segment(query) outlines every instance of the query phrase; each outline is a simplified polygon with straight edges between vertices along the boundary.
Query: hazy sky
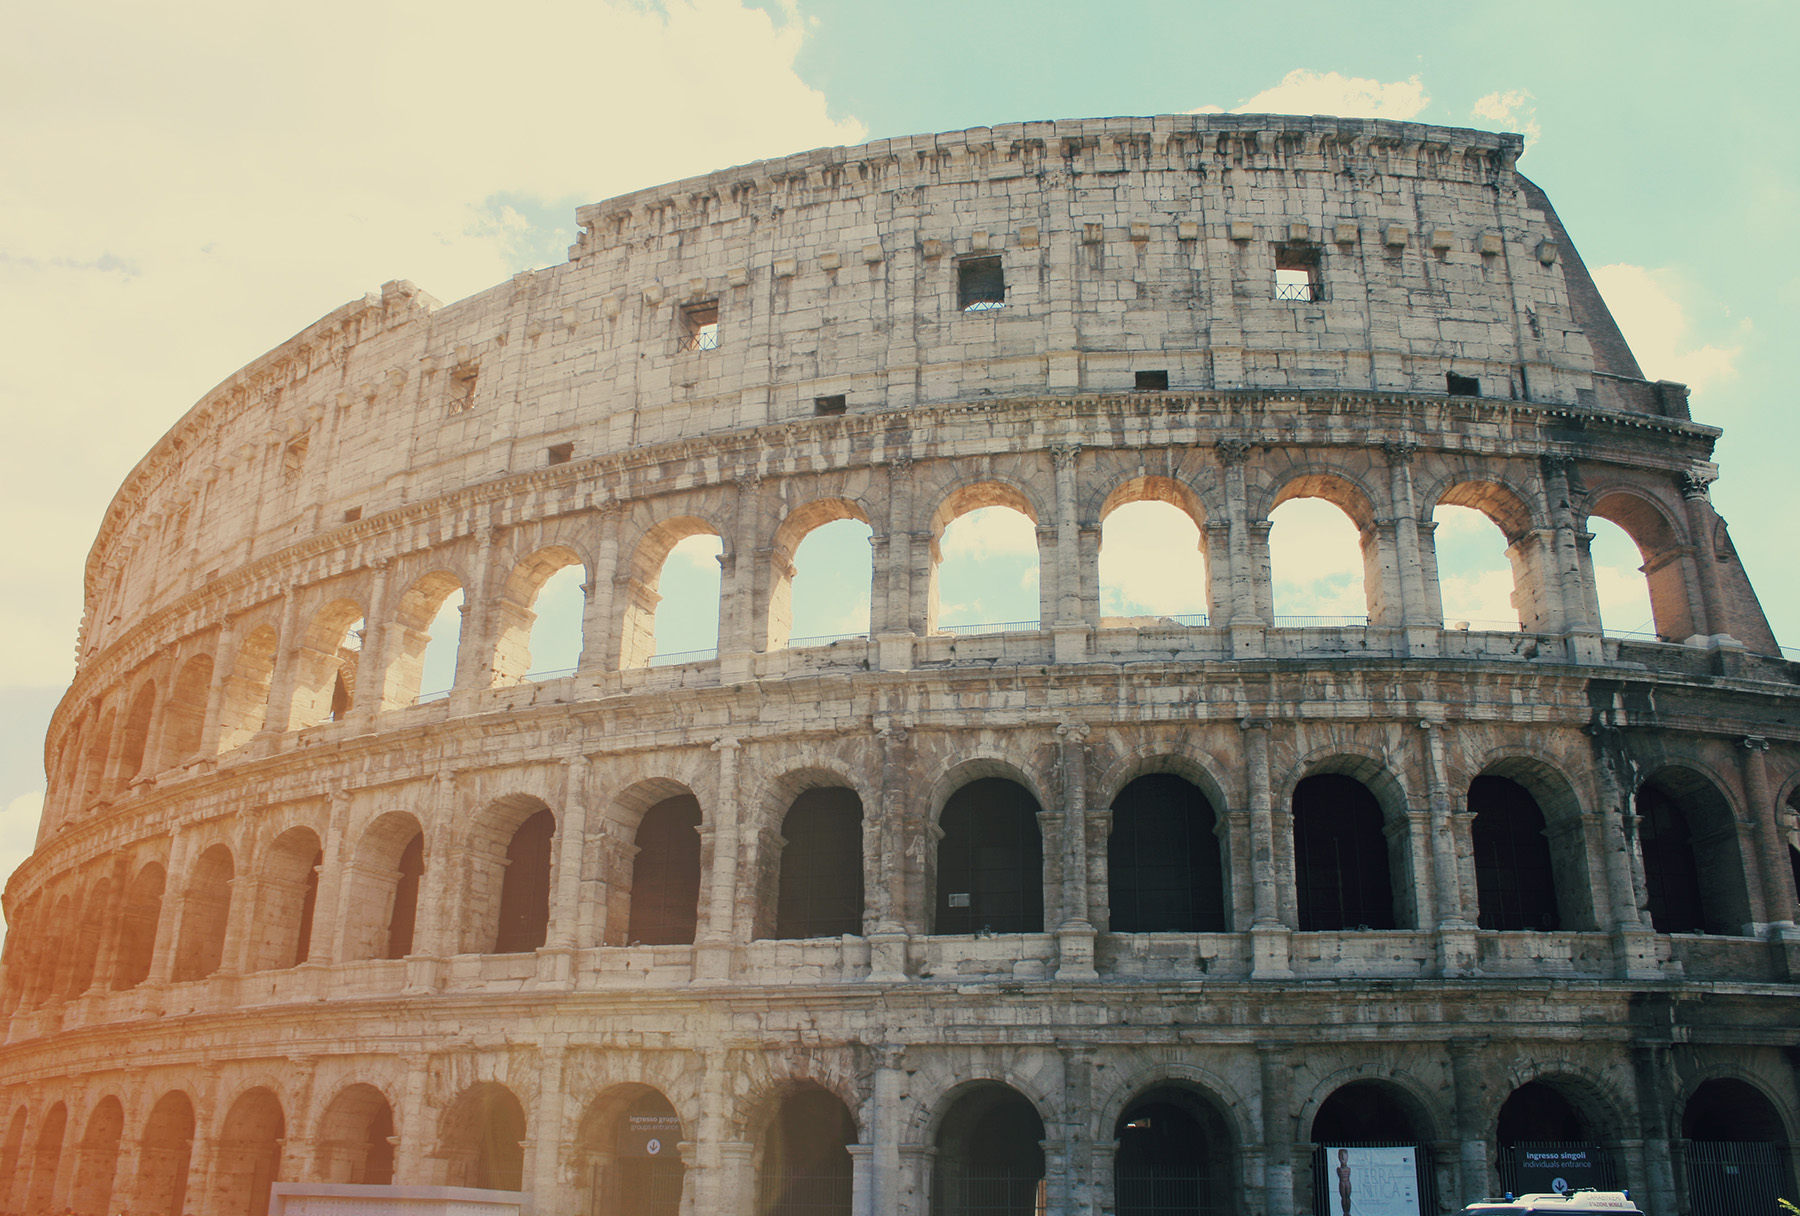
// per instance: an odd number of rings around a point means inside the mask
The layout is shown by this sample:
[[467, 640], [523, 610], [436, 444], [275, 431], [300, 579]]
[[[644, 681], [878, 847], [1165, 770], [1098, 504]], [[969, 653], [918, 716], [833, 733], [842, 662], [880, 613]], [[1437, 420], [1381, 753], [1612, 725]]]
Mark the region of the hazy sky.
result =
[[[1800, 588], [1791, 536], [1800, 505], [1792, 467], [1800, 436], [1784, 352], [1800, 350], [1800, 272], [1794, 238], [1800, 170], [1788, 61], [1800, 30], [1793, 4], [1556, 3], [1055, 3], [828, 0], [484, 5], [359, 2], [292, 7], [227, 3], [11, 5], [0, 19], [0, 382], [0, 508], [7, 523], [0, 573], [0, 785], [0, 876], [29, 850], [41, 797], [43, 725], [71, 674], [84, 559], [108, 500], [134, 463], [211, 386], [337, 306], [401, 277], [448, 302], [566, 255], [576, 205], [678, 177], [822, 145], [1028, 119], [1226, 109], [1375, 116], [1523, 131], [1529, 144], [1520, 168], [1548, 191], [1649, 375], [1689, 382], [1696, 419], [1725, 427], [1715, 496], [1780, 639], [1800, 646]], [[945, 619], [1013, 620], [1036, 600], [1030, 556], [999, 512], [945, 544], [988, 564], [987, 591], [945, 589]], [[1277, 585], [1278, 611], [1358, 612], [1357, 572], [1341, 541], [1282, 517], [1274, 535], [1295, 575]], [[854, 630], [861, 535], [844, 529], [803, 558], [795, 636]], [[1444, 519], [1447, 617], [1508, 615], [1484, 522]], [[1121, 584], [1153, 554], [1193, 548], [1192, 529], [1165, 515], [1108, 536], [1108, 577]], [[1197, 552], [1177, 577], [1109, 590], [1108, 614], [1192, 612]], [[1608, 594], [1636, 593], [1633, 555], [1602, 536]], [[1608, 627], [1633, 628], [1639, 607], [1614, 599]]]

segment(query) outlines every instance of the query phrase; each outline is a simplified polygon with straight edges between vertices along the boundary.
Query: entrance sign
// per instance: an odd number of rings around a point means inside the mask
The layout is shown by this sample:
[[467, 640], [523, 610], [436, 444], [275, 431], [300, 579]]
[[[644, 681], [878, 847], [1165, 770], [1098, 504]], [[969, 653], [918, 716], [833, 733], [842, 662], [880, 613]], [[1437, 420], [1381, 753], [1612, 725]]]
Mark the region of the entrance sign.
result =
[[1597, 1147], [1589, 1145], [1573, 1145], [1538, 1148], [1521, 1145], [1516, 1150], [1516, 1179], [1511, 1189], [1516, 1193], [1548, 1193], [1563, 1194], [1585, 1188], [1600, 1189], [1611, 1181], [1602, 1177], [1602, 1168]]
[[678, 1117], [671, 1115], [635, 1115], [629, 1115], [619, 1152], [624, 1157], [676, 1157], [675, 1147], [681, 1138], [681, 1124]]
[[1324, 1154], [1326, 1175], [1325, 1186], [1329, 1199], [1329, 1216], [1421, 1216], [1419, 1201], [1415, 1147], [1372, 1147], [1326, 1146]]

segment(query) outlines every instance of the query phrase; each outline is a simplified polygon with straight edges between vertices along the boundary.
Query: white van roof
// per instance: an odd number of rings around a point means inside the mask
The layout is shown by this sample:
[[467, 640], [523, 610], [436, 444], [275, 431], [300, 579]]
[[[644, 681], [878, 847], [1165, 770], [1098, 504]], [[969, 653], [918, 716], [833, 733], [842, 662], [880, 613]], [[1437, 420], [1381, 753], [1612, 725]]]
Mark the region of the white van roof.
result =
[[1582, 1190], [1564, 1194], [1536, 1193], [1507, 1198], [1487, 1199], [1469, 1205], [1463, 1209], [1464, 1216], [1504, 1216], [1511, 1213], [1611, 1213], [1620, 1216], [1641, 1215], [1640, 1211], [1631, 1200], [1627, 1192]]

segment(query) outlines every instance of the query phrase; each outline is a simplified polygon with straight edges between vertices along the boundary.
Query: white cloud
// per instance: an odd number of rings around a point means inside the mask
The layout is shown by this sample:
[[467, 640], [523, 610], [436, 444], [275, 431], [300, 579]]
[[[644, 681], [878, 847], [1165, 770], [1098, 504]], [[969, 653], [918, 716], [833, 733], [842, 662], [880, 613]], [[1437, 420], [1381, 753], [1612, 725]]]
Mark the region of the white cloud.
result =
[[[40, 819], [45, 791], [40, 788], [12, 797], [0, 811], [0, 889], [14, 871], [33, 850]], [[4, 929], [0, 926], [0, 941], [4, 941]]]
[[[1409, 120], [1420, 114], [1431, 101], [1418, 75], [1403, 81], [1384, 82], [1371, 78], [1347, 77], [1335, 71], [1322, 73], [1303, 68], [1290, 71], [1278, 84], [1251, 97], [1231, 109], [1235, 113], [1272, 113]], [[1223, 113], [1225, 108], [1215, 105], [1196, 106], [1190, 113]]]
[[[1674, 272], [1627, 264], [1614, 264], [1598, 267], [1591, 273], [1647, 377], [1684, 382], [1698, 394], [1736, 376], [1742, 345], [1694, 344], [1690, 334], [1692, 324], [1689, 313], [1677, 295], [1686, 286]], [[1739, 325], [1740, 334], [1749, 331], [1748, 320]]]
[[0, 513], [33, 526], [13, 530], [0, 571], [0, 625], [15, 642], [0, 658], [0, 684], [66, 681], [79, 613], [82, 563], [112, 490], [154, 441], [208, 388], [334, 308], [399, 277], [448, 302], [565, 256], [577, 204], [736, 163], [864, 138], [860, 122], [836, 118], [792, 70], [805, 26], [729, 0], [524, 3], [501, 19], [471, 0], [368, 6], [333, 0], [304, 9], [212, 3], [157, 8], [106, 0], [83, 6], [42, 5], [13, 15], [1, 45], [0, 326], [13, 350], [33, 353], [0, 366], [0, 413], [8, 422], [0, 469]]
[[1036, 620], [1039, 614], [1039, 572], [1036, 530], [1028, 517], [1009, 507], [988, 507], [971, 511], [950, 523], [940, 541], [941, 562], [938, 568], [939, 623], [995, 623]]
[[1168, 616], [1206, 612], [1206, 570], [1196, 525], [1184, 512], [1165, 502], [1134, 502], [1116, 509], [1105, 521], [1099, 558], [1102, 614], [1110, 616]]
[[1269, 540], [1275, 614], [1282, 616], [1360, 617], [1367, 612], [1360, 536], [1354, 524], [1339, 508], [1321, 499], [1295, 499], [1281, 505], [1271, 515], [1272, 525]]
[[1518, 614], [1511, 599], [1515, 584], [1504, 535], [1490, 519], [1473, 508], [1442, 505], [1434, 509], [1432, 539], [1436, 552], [1443, 619], [1450, 626], [1466, 620], [1476, 629], [1513, 629], [1518, 627]]
[[1008, 507], [984, 507], [969, 512], [953, 521], [946, 527], [940, 542], [940, 552], [946, 562], [955, 559], [984, 560], [998, 556], [1027, 554], [1035, 559], [1037, 552], [1036, 530], [1030, 519], [1021, 512]]
[[1504, 129], [1517, 131], [1524, 136], [1525, 146], [1528, 151], [1542, 136], [1542, 128], [1536, 120], [1536, 107], [1530, 104], [1534, 99], [1532, 94], [1524, 90], [1510, 90], [1488, 94], [1478, 99], [1472, 107], [1472, 117], [1495, 124]]

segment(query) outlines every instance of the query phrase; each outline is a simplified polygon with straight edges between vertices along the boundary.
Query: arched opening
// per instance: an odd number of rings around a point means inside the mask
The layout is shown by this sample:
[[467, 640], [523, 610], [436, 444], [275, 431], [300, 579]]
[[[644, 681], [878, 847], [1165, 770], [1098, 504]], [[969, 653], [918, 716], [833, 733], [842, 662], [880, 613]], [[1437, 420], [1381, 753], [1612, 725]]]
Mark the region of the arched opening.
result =
[[1113, 1133], [1118, 1144], [1114, 1165], [1115, 1212], [1120, 1216], [1226, 1216], [1237, 1211], [1233, 1141], [1230, 1127], [1213, 1101], [1188, 1087], [1161, 1086], [1136, 1098], [1119, 1117]]
[[420, 577], [402, 595], [386, 628], [387, 645], [383, 648], [386, 669], [382, 679], [381, 708], [388, 711], [446, 695], [454, 685], [462, 622], [463, 590], [456, 576], [440, 569]]
[[766, 649], [825, 645], [834, 641], [869, 636], [873, 574], [872, 531], [860, 507], [846, 499], [819, 500], [793, 512], [782, 524], [772, 545]]
[[418, 820], [406, 812], [389, 811], [378, 817], [363, 835], [352, 864], [346, 870], [345, 880], [349, 885], [348, 914], [344, 928], [344, 960], [401, 959], [413, 950], [418, 898], [424, 870], [424, 839]]
[[283, 832], [269, 848], [257, 892], [257, 913], [253, 919], [253, 932], [249, 960], [249, 971], [291, 968], [308, 960], [323, 853], [317, 834], [310, 828], [296, 827]]
[[539, 549], [528, 556], [511, 571], [495, 609], [498, 616], [498, 642], [493, 662], [494, 686], [573, 675], [578, 667], [582, 649], [587, 580], [585, 567], [575, 551], [560, 545]]
[[146, 1123], [140, 1154], [136, 1210], [179, 1214], [185, 1211], [192, 1146], [195, 1134], [194, 1108], [187, 1095], [179, 1091], [170, 1091], [156, 1103]]
[[14, 1110], [9, 1122], [5, 1138], [0, 1144], [0, 1203], [10, 1210], [23, 1150], [24, 1139], [28, 1118], [28, 1109], [21, 1105]]
[[1600, 1190], [1616, 1189], [1612, 1158], [1578, 1108], [1554, 1084], [1533, 1080], [1515, 1089], [1500, 1109], [1496, 1130], [1496, 1166], [1503, 1188], [1511, 1193], [1560, 1193], [1588, 1187]]
[[28, 1193], [26, 1211], [31, 1212], [45, 1212], [50, 1210], [66, 1132], [67, 1107], [59, 1101], [52, 1107], [38, 1131], [34, 1147], [31, 1178]]
[[201, 746], [208, 698], [214, 667], [211, 655], [201, 654], [189, 658], [179, 670], [163, 712], [162, 742], [158, 769], [168, 769], [180, 766], [197, 757]]
[[222, 844], [215, 844], [204, 851], [195, 863], [185, 894], [180, 935], [173, 977], [176, 982], [200, 979], [212, 974], [220, 968], [230, 908], [234, 866], [230, 850]]
[[1734, 1078], [1709, 1079], [1696, 1088], [1682, 1110], [1682, 1131], [1689, 1210], [1702, 1213], [1746, 1213], [1778, 1211], [1777, 1198], [1794, 1194], [1787, 1132], [1778, 1110], [1763, 1092], [1750, 1083]]
[[1604, 632], [1617, 636], [1640, 636], [1678, 643], [1700, 631], [1687, 595], [1684, 544], [1663, 512], [1646, 499], [1626, 491], [1601, 495], [1586, 521], [1597, 603]]
[[781, 1097], [778, 1107], [757, 1148], [757, 1216], [850, 1216], [852, 1193], [852, 1166], [846, 1146], [856, 1142], [857, 1132], [849, 1111], [837, 1096], [817, 1085], [807, 1083]]
[[998, 1082], [980, 1080], [958, 1090], [937, 1131], [934, 1142], [938, 1155], [933, 1177], [933, 1205], [936, 1216], [1040, 1216], [1047, 1208], [1043, 1143], [1046, 1137], [1043, 1121], [1032, 1103], [1012, 1088]]
[[1725, 799], [1706, 778], [1690, 770], [1674, 768], [1658, 772], [1640, 785], [1636, 798], [1638, 842], [1644, 869], [1647, 896], [1653, 927], [1663, 933], [1744, 934], [1751, 917], [1734, 815]]
[[140, 869], [128, 887], [120, 914], [114, 971], [111, 986], [115, 991], [133, 988], [148, 978], [154, 959], [154, 949], [165, 884], [165, 871], [160, 864], [150, 863]]
[[287, 729], [302, 729], [328, 721], [340, 721], [355, 706], [365, 623], [360, 606], [346, 598], [330, 602], [315, 615], [292, 659], [295, 664], [294, 694]]
[[246, 1091], [232, 1104], [222, 1125], [213, 1171], [214, 1211], [231, 1216], [268, 1216], [271, 1184], [278, 1180], [286, 1122], [279, 1100], [268, 1088], [258, 1087]]
[[1320, 1107], [1312, 1124], [1314, 1212], [1345, 1216], [1363, 1211], [1357, 1196], [1387, 1195], [1398, 1210], [1438, 1211], [1434, 1173], [1429, 1145], [1433, 1137], [1431, 1124], [1415, 1099], [1395, 1086], [1375, 1081], [1356, 1081], [1335, 1090]]
[[124, 1124], [123, 1108], [118, 1098], [109, 1095], [101, 1100], [90, 1113], [80, 1147], [78, 1164], [74, 1178], [70, 1205], [75, 1212], [90, 1216], [103, 1216], [110, 1211]]
[[795, 799], [783, 821], [781, 833], [786, 842], [781, 851], [774, 937], [785, 940], [861, 934], [864, 903], [863, 807], [855, 791], [843, 788], [817, 788], [804, 791]]
[[[1455, 491], [1444, 495], [1432, 512], [1431, 546], [1440, 600], [1440, 620], [1449, 629], [1484, 631], [1512, 631], [1525, 627], [1526, 607], [1519, 604], [1520, 592], [1535, 580], [1534, 555], [1515, 548], [1504, 526], [1473, 503], [1457, 506]], [[1539, 625], [1549, 619], [1549, 604], [1532, 603], [1530, 614]], [[1454, 490], [1498, 489], [1490, 486], [1464, 484]]]
[[634, 945], [691, 944], [695, 939], [700, 878], [700, 837], [701, 811], [697, 800], [689, 793], [664, 799], [653, 806], [641, 818], [635, 836], [637, 851], [632, 867], [626, 940]]
[[1299, 930], [1309, 931], [1375, 930], [1396, 928], [1399, 922], [1382, 807], [1363, 782], [1342, 774], [1326, 773], [1304, 778], [1293, 793], [1294, 862]]
[[1380, 564], [1370, 510], [1360, 493], [1337, 478], [1321, 476], [1302, 478], [1284, 488], [1269, 516], [1268, 542], [1272, 613], [1277, 627], [1365, 625], [1370, 622], [1372, 598], [1367, 585], [1371, 573], [1379, 586]]
[[264, 728], [268, 714], [270, 687], [276, 655], [278, 638], [276, 631], [268, 625], [261, 625], [252, 631], [239, 646], [231, 671], [223, 681], [220, 705], [219, 751], [223, 752], [238, 748]]
[[962, 786], [947, 801], [939, 821], [941, 832], [937, 852], [934, 934], [1034, 933], [1043, 931], [1042, 841], [1037, 818], [1041, 808], [1030, 792], [1016, 782], [1001, 777], [983, 777]]
[[964, 634], [1039, 629], [1041, 617], [1040, 570], [1036, 519], [1026, 499], [1012, 488], [992, 483], [965, 487], [946, 500], [933, 518], [932, 563], [927, 602], [927, 632]]
[[365, 1185], [388, 1185], [393, 1182], [394, 1160], [394, 1123], [391, 1106], [385, 1095], [372, 1085], [357, 1082], [335, 1096], [320, 1120], [317, 1143], [317, 1174], [321, 1181]]
[[102, 877], [91, 886], [83, 901], [81, 923], [74, 943], [69, 982], [64, 994], [69, 1000], [79, 997], [93, 985], [98, 954], [111, 898], [111, 880]]
[[474, 953], [519, 953], [537, 950], [547, 941], [551, 859], [556, 827], [555, 816], [539, 798], [518, 794], [502, 797], [490, 804], [471, 829], [469, 844], [469, 868], [461, 949]]
[[69, 985], [72, 940], [78, 931], [75, 915], [75, 906], [71, 897], [65, 894], [56, 900], [47, 928], [54, 934], [49, 948], [40, 959], [39, 973], [35, 986], [37, 1003], [63, 1000]]
[[156, 691], [153, 684], [146, 683], [136, 693], [121, 727], [120, 752], [116, 788], [125, 789], [143, 771], [150, 726], [155, 706]]
[[515, 830], [507, 847], [506, 864], [499, 901], [498, 924], [493, 952], [503, 954], [533, 951], [546, 944], [549, 919], [551, 856], [556, 827], [555, 815], [546, 808], [535, 812]]
[[1467, 807], [1474, 817], [1471, 829], [1479, 904], [1479, 928], [1495, 930], [1554, 930], [1561, 927], [1551, 855], [1543, 814], [1533, 796], [1520, 784], [1505, 777], [1482, 775], [1470, 782]]
[[447, 1110], [441, 1128], [441, 1152], [446, 1164], [446, 1185], [516, 1191], [522, 1188], [526, 1119], [522, 1104], [508, 1087], [494, 1082], [481, 1082], [462, 1092]]
[[677, 1147], [686, 1137], [674, 1108], [659, 1091], [644, 1085], [630, 1084], [611, 1088], [594, 1101], [583, 1116], [577, 1136], [578, 1176], [584, 1211], [620, 1216], [679, 1216], [685, 1172]]
[[1195, 785], [1171, 773], [1151, 773], [1131, 781], [1113, 800], [1112, 831], [1108, 842], [1109, 930], [1116, 933], [1177, 932], [1226, 932], [1225, 892], [1216, 817], [1210, 802]]
[[704, 660], [716, 654], [720, 613], [721, 537], [711, 524], [697, 517], [684, 516], [660, 522], [646, 533], [633, 553], [625, 588], [620, 661], [622, 669]]
[[86, 740], [81, 789], [81, 803], [83, 807], [91, 805], [100, 798], [104, 785], [107, 761], [113, 739], [115, 716], [111, 709], [102, 714]]
[[1098, 572], [1102, 625], [1109, 627], [1168, 622], [1197, 626], [1207, 624], [1210, 601], [1210, 579], [1205, 540], [1199, 524], [1205, 518], [1196, 497], [1184, 486], [1167, 478], [1145, 478], [1114, 492], [1102, 514]]

